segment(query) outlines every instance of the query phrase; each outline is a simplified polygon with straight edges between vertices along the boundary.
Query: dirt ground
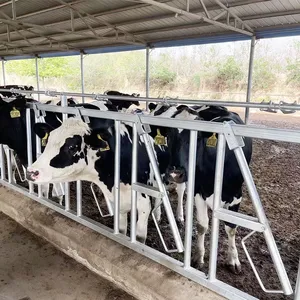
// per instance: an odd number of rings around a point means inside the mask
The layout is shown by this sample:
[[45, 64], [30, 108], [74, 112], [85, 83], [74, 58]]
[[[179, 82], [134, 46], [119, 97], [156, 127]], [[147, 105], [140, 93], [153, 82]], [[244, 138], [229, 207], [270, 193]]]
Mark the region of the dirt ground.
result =
[[106, 280], [94, 274], [85, 267], [66, 255], [59, 251], [49, 243], [31, 233], [10, 218], [1, 213], [0, 215], [0, 300], [84, 300], [133, 300], [135, 299]]
[[[252, 173], [267, 216], [270, 222], [275, 239], [289, 277], [294, 288], [296, 280], [298, 263], [300, 256], [300, 235], [299, 231], [300, 203], [300, 159], [299, 144], [262, 140], [253, 140], [253, 155], [251, 165]], [[276, 294], [265, 294], [260, 288], [241, 246], [241, 239], [251, 231], [242, 228], [238, 228], [237, 244], [243, 271], [239, 274], [233, 274], [227, 269], [225, 264], [227, 245], [227, 236], [221, 221], [217, 278], [258, 298], [268, 300], [289, 300], [294, 298]], [[247, 241], [247, 246], [256, 267], [267, 289], [281, 289], [262, 233], [257, 233]], [[250, 114], [250, 124], [277, 128], [300, 129], [300, 117], [293, 115], [288, 115], [257, 112]], [[113, 222], [111, 218], [101, 218], [96, 206], [88, 183], [83, 182], [83, 214], [112, 228]], [[150, 216], [147, 245], [164, 252], [162, 245], [153, 222]], [[251, 202], [245, 190], [240, 212], [254, 216], [254, 213]], [[171, 233], [164, 214], [162, 224], [160, 225], [169, 247], [174, 247], [174, 241], [170, 237]], [[75, 184], [71, 184], [71, 208], [76, 210]], [[206, 238], [206, 246], [207, 252], [205, 273], [208, 269], [209, 231]], [[196, 228], [194, 228], [193, 237], [193, 251], [195, 250], [196, 238]], [[184, 255], [172, 254], [173, 257], [182, 260]], [[176, 211], [176, 202], [172, 201], [174, 212]], [[171, 200], [174, 200], [175, 193], [171, 192]], [[184, 228], [180, 227], [181, 234], [184, 235]], [[237, 110], [243, 116], [242, 110]], [[101, 198], [101, 192], [98, 197]]]

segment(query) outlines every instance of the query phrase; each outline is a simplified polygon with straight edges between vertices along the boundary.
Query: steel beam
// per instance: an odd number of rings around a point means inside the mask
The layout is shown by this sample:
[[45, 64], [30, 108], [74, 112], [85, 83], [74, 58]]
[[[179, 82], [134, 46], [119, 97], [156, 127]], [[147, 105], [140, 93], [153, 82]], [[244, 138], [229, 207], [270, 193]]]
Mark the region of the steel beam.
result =
[[5, 69], [5, 62], [6, 61], [2, 60], [2, 77], [4, 87], [6, 84]]
[[[246, 101], [248, 104], [251, 100], [251, 96], [252, 82], [253, 69], [254, 55], [255, 45], [256, 39], [254, 35], [251, 40], [250, 53], [249, 65], [248, 74], [247, 92]], [[245, 123], [247, 124], [249, 120], [249, 107], [246, 107], [245, 114]]]
[[[81, 50], [80, 55], [80, 63], [81, 79], [81, 90], [82, 94], [84, 94], [84, 66], [83, 62], [84, 56], [84, 54]], [[86, 102], [85, 101], [84, 95], [83, 97], [82, 95], [82, 103]]]
[[[150, 49], [148, 46], [146, 49], [146, 95], [147, 99], [150, 95], [149, 92], [150, 94], [150, 64], [149, 66], [150, 62]], [[148, 109], [148, 104], [147, 106], [147, 111]]]
[[[38, 60], [38, 56], [36, 56], [35, 59], [36, 76], [37, 90], [38, 91], [40, 91], [39, 79], [39, 75]], [[37, 94], [38, 98], [38, 101], [40, 101], [40, 94]]]

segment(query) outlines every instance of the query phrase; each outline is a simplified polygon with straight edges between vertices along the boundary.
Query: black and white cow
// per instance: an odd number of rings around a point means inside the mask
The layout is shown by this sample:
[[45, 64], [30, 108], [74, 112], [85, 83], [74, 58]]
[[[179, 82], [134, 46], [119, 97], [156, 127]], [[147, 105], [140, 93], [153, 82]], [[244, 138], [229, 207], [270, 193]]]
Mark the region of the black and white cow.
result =
[[[108, 97], [108, 100], [116, 107], [118, 111], [126, 110], [127, 109], [132, 105], [134, 104], [134, 105], [138, 106], [140, 105], [139, 101], [129, 100], [131, 101], [122, 100], [112, 99]], [[139, 97], [140, 95], [135, 93], [131, 94], [127, 94], [116, 91], [107, 91], [103, 94], [110, 96], [120, 96], [135, 97]]]
[[[28, 91], [32, 91], [34, 90], [33, 86], [17, 85], [3, 85], [5, 86], [0, 86], [0, 89], [18, 89]], [[3, 97], [11, 98], [17, 96], [18, 94], [10, 92], [12, 91], [7, 91], [5, 92], [0, 92], [0, 95]]]
[[[27, 177], [36, 183], [70, 181], [83, 180], [90, 181], [98, 185], [103, 193], [106, 200], [114, 202], [114, 172], [115, 150], [115, 135], [114, 122], [110, 120], [96, 119], [88, 125], [81, 120], [74, 118], [69, 118], [63, 122], [59, 128], [51, 131], [50, 127], [46, 128], [44, 123], [40, 125], [36, 124], [36, 132], [40, 134], [37, 127], [40, 126], [39, 130], [49, 134], [48, 143], [43, 153], [32, 166], [28, 168]], [[131, 185], [132, 151], [131, 127], [121, 123], [121, 152], [120, 175], [120, 189], [121, 193], [120, 206], [120, 228], [121, 232], [126, 234], [127, 228], [127, 214], [131, 208]], [[137, 208], [138, 212], [137, 231], [137, 236], [140, 241], [144, 242], [147, 235], [148, 218], [151, 210], [150, 198], [146, 195], [138, 193]], [[138, 158], [139, 164], [137, 178], [139, 182], [152, 185], [154, 182], [154, 176], [150, 166], [149, 159], [145, 148], [144, 141], [140, 138], [138, 149]]]
[[[204, 263], [204, 257], [205, 253], [204, 242], [205, 235], [208, 229], [209, 220], [207, 210], [208, 207], [212, 208], [214, 187], [215, 166], [216, 160], [216, 145], [213, 146], [207, 142], [209, 138], [216, 137], [213, 133], [198, 132], [195, 184], [194, 196], [197, 214], [198, 243], [198, 252], [194, 259], [194, 263], [201, 268]], [[182, 183], [188, 180], [187, 173], [188, 167], [189, 145], [189, 131], [180, 129], [160, 127], [161, 134], [167, 138], [168, 148], [170, 155], [169, 167], [166, 175], [168, 180], [177, 183]], [[234, 154], [226, 145], [222, 198], [222, 206], [232, 211], [238, 211], [242, 197], [242, 190], [243, 178]], [[179, 109], [170, 107], [158, 107], [153, 111], [164, 111], [165, 115], [177, 119], [200, 120], [210, 120], [214, 122], [234, 121], [237, 124], [244, 124], [238, 114], [228, 111], [226, 108], [209, 106], [200, 108], [196, 108], [198, 111], [182, 105]], [[232, 271], [239, 272], [241, 267], [235, 242], [236, 228], [234, 224], [225, 223], [225, 227], [228, 237], [228, 263]], [[245, 145], [243, 149], [248, 164], [250, 163], [252, 152], [252, 140], [249, 138], [244, 138]]]

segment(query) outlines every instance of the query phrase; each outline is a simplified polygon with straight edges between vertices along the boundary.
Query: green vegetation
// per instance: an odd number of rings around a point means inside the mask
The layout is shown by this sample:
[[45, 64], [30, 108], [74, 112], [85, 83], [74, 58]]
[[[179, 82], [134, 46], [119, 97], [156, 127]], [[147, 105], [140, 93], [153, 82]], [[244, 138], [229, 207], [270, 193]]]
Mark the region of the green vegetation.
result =
[[[249, 42], [234, 43], [163, 49], [154, 49], [150, 55], [150, 84], [151, 96], [185, 97], [207, 99], [244, 100], [247, 85], [249, 50]], [[93, 55], [84, 57], [85, 88], [86, 92], [100, 93], [110, 89], [115, 89], [125, 92], [145, 94], [145, 51], [128, 52]], [[259, 101], [266, 98], [265, 93], [283, 94], [284, 93], [297, 95], [297, 90], [300, 86], [300, 41], [295, 41], [285, 45], [284, 51], [274, 51], [271, 42], [264, 41], [257, 44], [255, 53], [253, 77], [253, 99]], [[39, 59], [40, 89], [49, 89], [77, 91], [81, 91], [79, 57], [64, 57]], [[7, 83], [30, 84], [35, 86], [35, 61], [29, 60], [10, 61], [6, 63]]]

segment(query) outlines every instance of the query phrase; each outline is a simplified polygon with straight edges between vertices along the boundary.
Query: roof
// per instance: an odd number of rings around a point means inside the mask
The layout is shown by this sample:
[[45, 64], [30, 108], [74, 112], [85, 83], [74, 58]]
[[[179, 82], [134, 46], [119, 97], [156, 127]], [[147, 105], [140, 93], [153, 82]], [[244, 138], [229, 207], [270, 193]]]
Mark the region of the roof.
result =
[[300, 35], [300, 0], [159, 0], [49, 0], [45, 1], [37, 0], [0, 0], [0, 56], [4, 59], [15, 59], [36, 56], [47, 56], [70, 55], [83, 53], [94, 53], [144, 49], [148, 47], [163, 47], [242, 40], [250, 39], [254, 35], [258, 38], [265, 38], [283, 36]]

